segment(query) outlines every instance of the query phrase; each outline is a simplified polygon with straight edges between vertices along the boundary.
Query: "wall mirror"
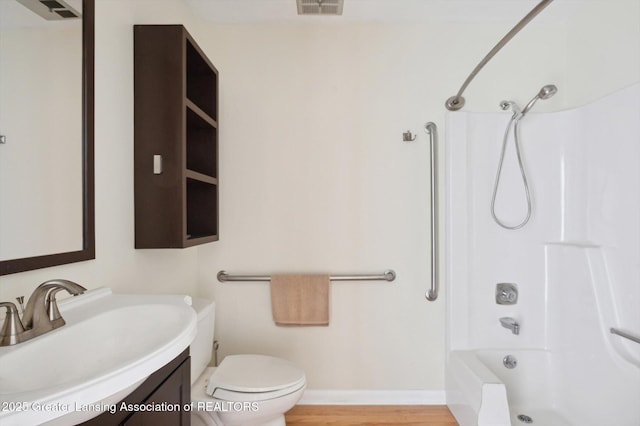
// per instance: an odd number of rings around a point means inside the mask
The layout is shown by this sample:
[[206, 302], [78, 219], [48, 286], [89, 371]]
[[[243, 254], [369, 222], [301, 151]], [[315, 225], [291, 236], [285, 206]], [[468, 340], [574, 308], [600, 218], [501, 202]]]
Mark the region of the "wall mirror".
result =
[[94, 0], [0, 0], [0, 275], [4, 275], [95, 258], [94, 207]]

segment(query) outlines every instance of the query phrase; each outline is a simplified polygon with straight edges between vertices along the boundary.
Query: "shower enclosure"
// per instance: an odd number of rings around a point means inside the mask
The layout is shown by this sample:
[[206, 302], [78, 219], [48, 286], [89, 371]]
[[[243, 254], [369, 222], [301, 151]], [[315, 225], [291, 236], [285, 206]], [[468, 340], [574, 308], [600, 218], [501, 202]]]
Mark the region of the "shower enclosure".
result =
[[[551, 113], [530, 113], [519, 123], [521, 148], [533, 207], [529, 221], [519, 229], [505, 229], [492, 220], [492, 193], [505, 130], [511, 113], [448, 113], [446, 127], [446, 192], [447, 372], [447, 403], [462, 426], [498, 426], [532, 424], [548, 426], [640, 426], [640, 344], [632, 340], [640, 331], [640, 83], [574, 110]], [[513, 143], [507, 144], [494, 213], [506, 223], [517, 223], [528, 214], [523, 184]], [[612, 328], [627, 336], [611, 333]]]

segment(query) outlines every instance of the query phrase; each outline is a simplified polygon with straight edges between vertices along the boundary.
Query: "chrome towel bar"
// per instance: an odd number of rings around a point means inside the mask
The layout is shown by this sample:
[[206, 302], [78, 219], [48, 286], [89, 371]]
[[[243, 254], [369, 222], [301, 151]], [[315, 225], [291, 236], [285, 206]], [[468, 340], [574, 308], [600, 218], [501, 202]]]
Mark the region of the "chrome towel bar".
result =
[[633, 335], [615, 328], [610, 328], [611, 335], [612, 334], [614, 334], [640, 344], [640, 337], [636, 336]]
[[[382, 280], [391, 282], [395, 280], [397, 274], [392, 270], [386, 270], [383, 274], [373, 275], [330, 275], [330, 281], [380, 281]], [[268, 275], [231, 275], [224, 271], [219, 271], [217, 275], [218, 282], [241, 281], [270, 281], [271, 277]]]

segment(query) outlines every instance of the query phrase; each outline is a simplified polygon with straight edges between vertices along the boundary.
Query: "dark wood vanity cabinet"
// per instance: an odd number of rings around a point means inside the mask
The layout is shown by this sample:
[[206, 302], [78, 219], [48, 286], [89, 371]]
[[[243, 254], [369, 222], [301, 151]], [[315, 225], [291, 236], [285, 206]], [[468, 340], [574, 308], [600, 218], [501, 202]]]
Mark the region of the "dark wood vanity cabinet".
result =
[[134, 30], [134, 114], [135, 248], [182, 248], [218, 240], [218, 72], [182, 25], [135, 25]]
[[[124, 399], [114, 405], [117, 409], [115, 413], [106, 412], [80, 425], [84, 426], [190, 426], [190, 410], [183, 409], [191, 403], [190, 384], [190, 361], [188, 349], [173, 360], [147, 378], [140, 386]], [[158, 410], [151, 410], [147, 408], [154, 408]]]

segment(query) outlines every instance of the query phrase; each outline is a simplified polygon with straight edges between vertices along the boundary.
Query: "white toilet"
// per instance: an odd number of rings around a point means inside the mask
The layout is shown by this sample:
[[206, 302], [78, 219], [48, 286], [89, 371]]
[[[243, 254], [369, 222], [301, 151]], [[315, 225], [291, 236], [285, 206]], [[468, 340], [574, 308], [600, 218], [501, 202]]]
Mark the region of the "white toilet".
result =
[[203, 299], [193, 299], [193, 306], [198, 316], [198, 328], [196, 337], [190, 347], [191, 359], [191, 391], [192, 407], [191, 426], [285, 426], [284, 413], [293, 407], [301, 397], [307, 384], [304, 371], [296, 365], [286, 360], [263, 355], [233, 355], [225, 357], [218, 367], [207, 367], [212, 357], [215, 304]]

